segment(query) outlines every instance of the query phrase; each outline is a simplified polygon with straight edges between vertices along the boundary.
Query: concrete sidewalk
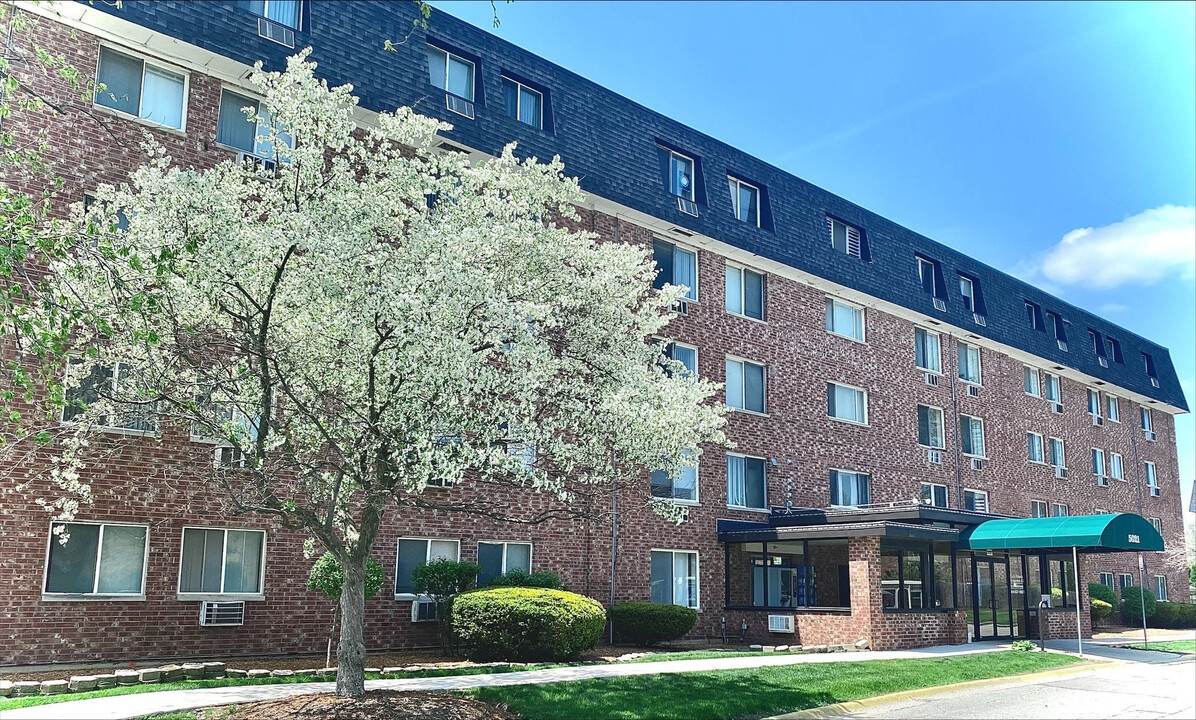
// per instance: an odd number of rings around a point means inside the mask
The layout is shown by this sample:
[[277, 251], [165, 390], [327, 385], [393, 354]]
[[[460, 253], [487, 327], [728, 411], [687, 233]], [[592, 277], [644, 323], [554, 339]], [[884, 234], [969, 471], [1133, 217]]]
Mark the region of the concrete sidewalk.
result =
[[[1192, 655], [1187, 655], [1162, 651], [1133, 649], [1085, 639], [1083, 643], [1083, 654], [1085, 658], [1149, 664], [1165, 664], [1188, 661], [1192, 661]], [[1046, 645], [1049, 650], [1075, 654], [1077, 650], [1077, 642], [1073, 640], [1049, 640]]]
[[[997, 651], [1010, 647], [1007, 643], [984, 642], [957, 646], [944, 646], [903, 651], [809, 654], [764, 654], [743, 657], [632, 663], [616, 663], [494, 674], [366, 681], [367, 690], [430, 691], [468, 690], [472, 688], [554, 683], [578, 680], [661, 674], [714, 671], [814, 663], [856, 662], [901, 659], [935, 658]], [[252, 702], [334, 690], [335, 682], [316, 682], [151, 692], [48, 704], [0, 712], [1, 720], [126, 720], [150, 714], [193, 709], [201, 707]]]

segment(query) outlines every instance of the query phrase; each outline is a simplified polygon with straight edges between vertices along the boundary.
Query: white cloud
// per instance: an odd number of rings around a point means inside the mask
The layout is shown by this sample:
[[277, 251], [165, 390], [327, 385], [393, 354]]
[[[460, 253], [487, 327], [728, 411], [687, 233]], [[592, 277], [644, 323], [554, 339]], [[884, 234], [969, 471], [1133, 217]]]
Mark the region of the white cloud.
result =
[[1171, 276], [1189, 279], [1196, 277], [1196, 208], [1167, 205], [1148, 210], [1115, 223], [1097, 228], [1078, 228], [1066, 234], [1059, 243], [1046, 254], [1040, 268], [1043, 275], [1055, 283], [1105, 289], [1130, 284], [1152, 284]]
[[1111, 315], [1120, 314], [1125, 312], [1130, 309], [1127, 305], [1119, 303], [1105, 303], [1098, 309], [1102, 315]]

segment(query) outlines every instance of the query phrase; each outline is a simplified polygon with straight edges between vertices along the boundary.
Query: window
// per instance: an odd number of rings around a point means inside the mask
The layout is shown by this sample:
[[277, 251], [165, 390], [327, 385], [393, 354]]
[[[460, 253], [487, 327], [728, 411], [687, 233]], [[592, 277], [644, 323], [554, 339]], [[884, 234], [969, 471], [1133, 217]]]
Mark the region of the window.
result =
[[682, 364], [688, 374], [696, 378], [698, 373], [697, 354], [697, 348], [692, 346], [671, 342], [666, 345], [664, 351], [664, 355], [668, 358]]
[[1140, 411], [1141, 428], [1148, 433], [1153, 431], [1153, 421], [1151, 409], [1143, 407]]
[[726, 361], [726, 389], [727, 403], [730, 407], [751, 412], [764, 413], [766, 409], [765, 398], [765, 366], [748, 361], [729, 358]]
[[760, 192], [758, 188], [733, 177], [728, 177], [733, 211], [738, 220], [760, 227], [761, 223], [760, 214]]
[[[44, 591], [48, 595], [87, 595], [100, 596], [117, 595], [144, 596], [148, 527], [143, 525], [74, 522], [51, 524]], [[60, 541], [63, 533], [69, 535], [65, 545]]]
[[1065, 459], [1064, 444], [1061, 439], [1052, 437], [1048, 440], [1050, 455], [1050, 463], [1054, 468], [1066, 468]]
[[427, 52], [429, 67], [429, 80], [432, 85], [445, 91], [449, 94], [470, 102], [474, 102], [475, 82], [475, 64], [469, 60], [431, 45], [427, 45]]
[[1044, 373], [1044, 377], [1045, 395], [1047, 400], [1053, 403], [1061, 403], [1061, 393], [1060, 380], [1058, 376], [1050, 373]]
[[828, 224], [831, 234], [831, 243], [834, 250], [862, 260], [862, 253], [863, 244], [862, 233], [860, 229], [828, 217]]
[[1045, 501], [1037, 500], [1031, 500], [1031, 517], [1035, 518], [1048, 517], [1048, 506]]
[[1105, 358], [1106, 354], [1104, 338], [1100, 332], [1090, 329], [1089, 328], [1089, 333], [1093, 348], [1096, 355], [1101, 358]]
[[1026, 301], [1025, 304], [1029, 327], [1035, 330], [1044, 331], [1044, 323], [1040, 306], [1032, 302]]
[[984, 457], [985, 453], [983, 421], [981, 419], [960, 414], [960, 430], [963, 454], [978, 457]]
[[668, 150], [668, 171], [669, 193], [693, 201], [695, 200], [694, 166], [693, 159], [672, 150]]
[[728, 453], [726, 457], [727, 473], [727, 506], [757, 509], [767, 509], [767, 491], [764, 459]]
[[929, 295], [936, 298], [942, 298], [945, 296], [938, 278], [939, 271], [937, 262], [916, 255], [917, 270], [919, 282], [924, 292]]
[[764, 299], [765, 295], [764, 276], [754, 271], [727, 264], [726, 269], [726, 310], [732, 313], [759, 320], [764, 320]]
[[1134, 586], [1134, 583], [1132, 574], [1126, 573], [1120, 573], [1118, 576], [1119, 589], [1123, 589]]
[[864, 309], [860, 307], [829, 297], [826, 300], [826, 328], [828, 332], [862, 342], [865, 341]]
[[867, 394], [864, 390], [834, 383], [827, 383], [827, 394], [828, 416], [832, 418], [859, 424], [867, 424]]
[[417, 566], [439, 560], [459, 561], [460, 555], [460, 541], [422, 538], [399, 538], [396, 562], [395, 595], [414, 595], [413, 572]]
[[841, 507], [855, 507], [870, 504], [870, 475], [865, 473], [839, 470], [830, 470], [831, 505]]
[[[111, 399], [117, 407], [112, 415], [97, 418], [98, 426], [150, 433], [155, 432], [157, 420], [153, 402], [132, 402], [138, 395], [133, 368], [126, 363], [117, 363], [115, 370], [101, 365], [94, 365], [87, 376], [83, 378], [78, 385], [66, 388], [62, 420], [69, 423], [87, 408], [103, 399]], [[70, 362], [74, 366], [83, 363], [82, 359], [72, 358]], [[117, 399], [130, 401], [122, 403]]]
[[294, 29], [298, 29], [300, 16], [300, 0], [249, 0], [251, 11], [260, 16]]
[[196, 528], [183, 528], [179, 588], [179, 594], [262, 594], [266, 535], [263, 531]]
[[654, 497], [664, 498], [679, 501], [694, 502], [698, 501], [697, 466], [681, 466], [672, 476], [665, 470], [656, 470], [651, 473], [651, 492]]
[[1154, 495], [1158, 490], [1158, 485], [1156, 473], [1155, 463], [1151, 462], [1146, 462], [1144, 466], [1145, 477], [1146, 485]]
[[1098, 391], [1091, 389], [1087, 389], [1088, 411], [1092, 416], [1101, 416], [1101, 405], [1099, 393]]
[[651, 550], [651, 601], [655, 603], [679, 605], [694, 609], [699, 608], [699, 587], [698, 556], [697, 552], [664, 550]]
[[934, 507], [944, 508], [948, 507], [948, 494], [946, 485], [922, 482], [921, 485], [921, 500], [923, 504], [930, 505]]
[[1119, 422], [1119, 401], [1117, 397], [1111, 396], [1106, 394], [1106, 415], [1109, 420], [1113, 422]]
[[977, 385], [981, 385], [980, 348], [960, 341], [958, 347], [958, 368], [959, 378], [965, 382]]
[[1077, 599], [1077, 589], [1074, 584], [1075, 580], [1075, 566], [1070, 556], [1054, 556], [1047, 558], [1047, 575], [1049, 582], [1049, 588], [1043, 588], [1052, 595], [1052, 606], [1058, 601], [1058, 607], [1074, 607]]
[[1044, 463], [1044, 452], [1043, 439], [1042, 435], [1031, 432], [1027, 432], [1027, 441], [1028, 461], [1036, 463]]
[[945, 448], [944, 424], [943, 411], [939, 408], [922, 405], [917, 405], [918, 419], [918, 443], [926, 448], [941, 449]]
[[1051, 311], [1046, 311], [1047, 323], [1052, 336], [1056, 339], [1058, 348], [1064, 352], [1068, 351], [1065, 322], [1059, 314]]
[[920, 369], [934, 373], [941, 373], [940, 336], [936, 333], [920, 328], [915, 328], [915, 354], [916, 366]]
[[1152, 355], [1148, 353], [1141, 353], [1143, 360], [1145, 369], [1148, 377], [1155, 381], [1157, 387], [1157, 382], [1158, 378], [1156, 366]]
[[1053, 503], [1051, 513], [1052, 517], [1065, 517], [1069, 516], [1069, 512], [1068, 505], [1063, 503]]
[[933, 607], [935, 585], [933, 574], [935, 567], [931, 560], [931, 546], [927, 543], [900, 544], [882, 539], [880, 551], [880, 565], [882, 589], [882, 607], [886, 610], [913, 610]]
[[1038, 370], [1024, 365], [1024, 389], [1026, 394], [1037, 397], [1041, 396], [1040, 376]]
[[978, 312], [976, 309], [975, 288], [975, 284], [973, 280], [960, 274], [959, 278], [960, 286], [960, 291], [963, 302], [968, 311], [974, 313]]
[[695, 252], [661, 240], [653, 240], [653, 258], [658, 270], [653, 282], [653, 288], [660, 289], [669, 284], [688, 287], [684, 297], [689, 300], [697, 300], [697, 269]]
[[1149, 518], [1149, 521], [1156, 531], [1162, 534], [1161, 519], [1156, 517], [1151, 517], [1153, 518]]
[[1106, 474], [1104, 450], [1093, 447], [1091, 455], [1092, 457], [1092, 473], [1098, 477], [1107, 475]]
[[1109, 354], [1117, 364], [1124, 364], [1124, 358], [1119, 341], [1111, 337], [1106, 336], [1106, 340], [1108, 345]]
[[187, 88], [187, 76], [132, 56], [101, 46], [96, 80], [105, 87], [97, 92], [95, 98], [97, 104], [167, 127], [182, 130], [185, 123]]
[[478, 564], [481, 568], [477, 581], [477, 586], [482, 587], [489, 584], [493, 579], [513, 570], [519, 570], [527, 573], [531, 573], [531, 563], [532, 547], [531, 543], [521, 542], [485, 541], [478, 543]]
[[1111, 453], [1109, 459], [1109, 476], [1114, 479], [1124, 481], [1123, 458], [1121, 454], [1115, 453]]
[[1099, 582], [1100, 584], [1110, 588], [1115, 588], [1114, 573], [1102, 572], [1099, 575]]
[[987, 513], [988, 511], [988, 492], [979, 490], [965, 489], [964, 494], [964, 501], [965, 509], [969, 511]]
[[538, 129], [543, 128], [543, 94], [519, 82], [504, 76], [502, 82], [504, 97], [504, 103], [507, 116]]
[[[268, 109], [257, 100], [224, 89], [221, 94], [216, 142], [264, 158], [274, 158], [275, 152], [269, 136], [273, 123]], [[243, 111], [244, 107], [252, 107], [259, 115], [256, 123], [251, 122]], [[291, 136], [279, 128], [279, 136], [289, 147], [292, 142]]]
[[1167, 584], [1166, 577], [1159, 575], [1155, 575], [1155, 596], [1157, 601], [1164, 602], [1168, 600]]

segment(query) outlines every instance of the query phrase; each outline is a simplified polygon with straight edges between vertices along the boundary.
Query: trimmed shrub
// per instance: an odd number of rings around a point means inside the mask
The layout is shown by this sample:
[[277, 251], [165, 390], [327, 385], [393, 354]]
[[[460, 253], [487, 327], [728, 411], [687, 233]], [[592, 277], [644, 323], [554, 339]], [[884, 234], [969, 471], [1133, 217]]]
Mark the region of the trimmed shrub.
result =
[[[343, 582], [341, 567], [332, 553], [328, 552], [319, 558], [310, 570], [307, 588], [311, 590], [318, 590], [322, 592], [334, 601], [339, 601]], [[367, 558], [365, 582], [365, 599], [370, 599], [380, 590], [385, 581], [383, 568], [377, 561], [371, 557]]]
[[606, 614], [601, 604], [590, 598], [570, 592], [543, 588], [500, 587], [477, 590], [459, 595], [454, 599], [451, 620], [453, 629], [462, 644], [469, 648], [469, 657], [481, 661], [537, 661], [567, 659], [596, 646], [605, 627]]
[[1112, 616], [1113, 612], [1113, 605], [1101, 599], [1090, 599], [1090, 616], [1094, 625], [1102, 623]]
[[1151, 592], [1142, 588], [1131, 586], [1121, 589], [1122, 609], [1122, 617], [1124, 622], [1129, 625], [1141, 622], [1144, 607], [1147, 620], [1156, 613], [1157, 600]]
[[1169, 602], [1157, 602], [1155, 614], [1147, 620], [1148, 627], [1180, 629], [1196, 628], [1196, 604]]
[[531, 573], [518, 569], [513, 569], [490, 580], [486, 587], [525, 587], [542, 588], [558, 590], [564, 589], [560, 577], [555, 573], [546, 571]]
[[697, 611], [677, 605], [643, 602], [629, 602], [614, 605], [610, 611], [611, 622], [617, 635], [624, 641], [642, 647], [648, 647], [685, 636], [694, 626], [697, 619]]
[[1119, 603], [1114, 589], [1106, 585], [1099, 583], [1089, 583], [1088, 587], [1090, 600], [1100, 600], [1108, 604], [1113, 607], [1117, 607]]

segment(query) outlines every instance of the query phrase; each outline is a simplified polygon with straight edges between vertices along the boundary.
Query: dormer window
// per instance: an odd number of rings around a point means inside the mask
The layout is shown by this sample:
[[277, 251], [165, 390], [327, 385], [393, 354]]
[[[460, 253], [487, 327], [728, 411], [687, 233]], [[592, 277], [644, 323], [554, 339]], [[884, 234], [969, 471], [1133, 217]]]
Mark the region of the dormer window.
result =
[[759, 188], [733, 177], [728, 177], [733, 211], [737, 219], [757, 227], [761, 227], [760, 210], [760, 193]]
[[691, 201], [695, 201], [694, 164], [693, 159], [675, 151], [669, 150], [669, 191], [674, 195]]
[[864, 253], [863, 249], [864, 245], [863, 234], [860, 229], [833, 218], [827, 217], [832, 247], [837, 251], [863, 260]]
[[1154, 360], [1151, 354], [1143, 352], [1142, 355], [1146, 372], [1151, 381], [1152, 385], [1156, 388], [1160, 387], [1157, 371]]
[[432, 85], [446, 91], [446, 106], [452, 111], [470, 118], [474, 118], [475, 66], [473, 62], [457, 55], [429, 44], [427, 50], [429, 69], [429, 80]]
[[941, 268], [938, 262], [921, 256], [916, 256], [916, 262], [919, 281], [924, 292], [932, 297], [934, 308], [940, 311], [946, 311], [946, 293]]
[[1117, 364], [1124, 364], [1124, 358], [1120, 344], [1118, 340], [1114, 338], [1106, 336], [1106, 340], [1108, 345], [1108, 353]]
[[249, 0], [249, 9], [255, 14], [277, 23], [293, 29], [299, 29], [300, 13], [301, 4], [299, 0]]
[[1062, 318], [1057, 312], [1046, 311], [1047, 326], [1048, 330], [1056, 340], [1058, 348], [1064, 352], [1068, 352], [1068, 348], [1065, 324]]
[[543, 93], [503, 75], [502, 82], [505, 108], [507, 116], [516, 119], [537, 129], [543, 129]]
[[1043, 331], [1045, 328], [1041, 309], [1039, 305], [1026, 300], [1025, 305], [1027, 316], [1029, 326], [1034, 330]]

